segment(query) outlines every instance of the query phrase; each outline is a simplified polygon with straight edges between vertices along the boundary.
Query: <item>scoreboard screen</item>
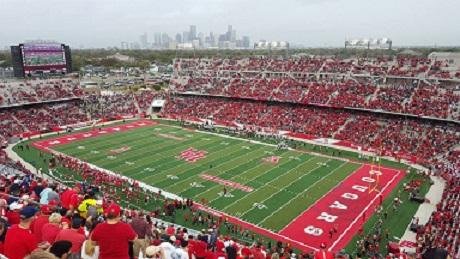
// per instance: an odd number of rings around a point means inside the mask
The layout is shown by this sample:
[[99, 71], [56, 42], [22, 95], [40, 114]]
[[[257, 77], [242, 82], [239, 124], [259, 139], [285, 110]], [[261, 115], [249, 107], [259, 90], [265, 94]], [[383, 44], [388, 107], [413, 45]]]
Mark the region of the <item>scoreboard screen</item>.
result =
[[27, 77], [64, 75], [72, 72], [72, 61], [70, 46], [52, 41], [31, 41], [29, 42], [11, 46], [11, 53], [14, 76], [20, 78]]
[[31, 44], [26, 44], [22, 45], [22, 50], [23, 64], [25, 72], [36, 70], [54, 70], [65, 71], [66, 67], [66, 60], [64, 46], [61, 44], [56, 44], [50, 43], [42, 44], [35, 43]]

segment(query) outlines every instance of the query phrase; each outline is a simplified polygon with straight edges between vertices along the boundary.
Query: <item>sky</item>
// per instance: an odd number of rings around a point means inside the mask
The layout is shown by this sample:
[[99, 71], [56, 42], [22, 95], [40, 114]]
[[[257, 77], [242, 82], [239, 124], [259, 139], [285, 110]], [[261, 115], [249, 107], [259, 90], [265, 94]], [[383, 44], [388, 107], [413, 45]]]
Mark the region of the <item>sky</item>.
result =
[[247, 34], [253, 42], [262, 39], [273, 41], [286, 41], [307, 47], [328, 47], [343, 46], [344, 39], [365, 38], [391, 38], [395, 46], [460, 46], [460, 0], [276, 0], [95, 0], [0, 0], [0, 47], [35, 39], [54, 40], [68, 44], [72, 47], [94, 48], [120, 46], [121, 41], [139, 41], [140, 34], [147, 33], [149, 42], [153, 42], [153, 35], [157, 32], [167, 32], [172, 38], [176, 33], [188, 30], [190, 24], [196, 25], [198, 32], [224, 33], [230, 23], [237, 32], [237, 38]]

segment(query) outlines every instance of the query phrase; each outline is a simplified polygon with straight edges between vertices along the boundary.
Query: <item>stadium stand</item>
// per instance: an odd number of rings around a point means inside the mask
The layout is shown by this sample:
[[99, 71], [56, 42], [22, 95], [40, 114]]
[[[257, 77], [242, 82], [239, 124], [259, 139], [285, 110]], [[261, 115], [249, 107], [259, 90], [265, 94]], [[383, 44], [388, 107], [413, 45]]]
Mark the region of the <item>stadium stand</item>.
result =
[[[34, 81], [0, 84], [0, 142], [3, 147], [12, 136], [27, 136], [60, 129], [64, 126], [95, 120], [115, 119], [146, 113], [152, 100], [164, 97], [168, 100], [160, 115], [180, 120], [198, 121], [211, 118], [218, 124], [254, 131], [285, 131], [304, 134], [313, 138], [334, 138], [347, 147], [360, 146], [367, 150], [416, 162], [431, 169], [432, 173], [442, 176], [448, 183], [440, 203], [428, 222], [417, 234], [418, 256], [430, 252], [430, 248], [441, 247], [454, 258], [459, 257], [460, 179], [460, 152], [455, 149], [460, 140], [458, 83], [449, 80], [460, 77], [460, 72], [450, 69], [449, 63], [421, 58], [338, 59], [311, 57], [279, 58], [252, 57], [237, 59], [177, 59], [174, 64], [175, 75], [171, 82], [172, 95], [148, 91], [120, 92], [107, 95], [85, 94], [74, 81], [58, 80]], [[11, 161], [4, 151], [0, 149], [0, 188], [2, 195], [0, 202], [0, 252], [12, 258], [22, 258], [38, 247], [52, 246], [51, 253], [66, 245], [57, 241], [70, 240], [73, 246], [65, 250], [77, 258], [98, 258], [94, 253], [107, 258], [127, 258], [128, 253], [143, 259], [161, 253], [167, 258], [174, 253], [185, 253], [184, 248], [188, 248], [188, 255], [197, 258], [278, 258], [292, 258], [290, 244], [277, 244], [272, 247], [255, 242], [252, 246], [241, 245], [236, 240], [220, 236], [213, 226], [222, 219], [211, 218], [206, 226], [212, 230], [195, 235], [180, 227], [167, 226], [153, 219], [164, 213], [189, 207], [192, 202], [161, 200], [164, 204], [159, 209], [147, 212], [133, 209], [122, 210], [117, 204], [121, 199], [159, 199], [156, 194], [145, 192], [134, 182], [93, 169], [66, 157], [57, 157], [54, 162], [74, 171], [76, 175], [62, 175], [51, 180], [32, 173], [21, 164]], [[431, 119], [386, 114], [382, 111], [437, 118]], [[132, 251], [128, 252], [127, 242], [136, 238]], [[17, 224], [33, 232], [29, 235], [20, 231]], [[313, 258], [313, 254], [304, 254], [295, 258]], [[373, 110], [368, 112], [343, 107], [362, 108]], [[115, 223], [120, 229], [111, 228], [107, 222]], [[106, 247], [107, 242], [115, 242], [117, 246]], [[87, 184], [73, 185], [81, 179]], [[114, 231], [121, 231], [125, 234], [113, 235]], [[33, 240], [22, 247], [24, 240]], [[33, 217], [39, 209], [38, 217]], [[450, 122], [441, 119], [455, 120]]]
[[458, 125], [445, 125], [428, 122], [375, 115], [359, 115], [343, 110], [333, 110], [317, 107], [307, 107], [284, 104], [280, 105], [249, 101], [218, 98], [186, 96], [171, 97], [163, 111], [166, 117], [196, 121], [200, 119], [213, 118], [215, 122], [220, 122], [224, 125], [243, 125], [262, 130], [273, 132], [278, 130], [302, 133], [318, 138], [322, 137], [339, 139], [361, 146], [366, 149], [376, 151], [384, 155], [399, 157], [408, 157], [411, 153], [419, 163], [430, 167], [430, 159], [440, 155], [444, 155], [460, 141]]
[[132, 94], [116, 93], [106, 95], [90, 95], [85, 97], [84, 102], [85, 110], [89, 112], [91, 118], [95, 119], [104, 118], [120, 118], [120, 116], [129, 116], [139, 113], [134, 103], [134, 98]]
[[158, 99], [164, 99], [166, 94], [162, 91], [157, 91], [159, 92], [154, 91], [142, 89], [134, 93], [135, 103], [138, 103], [138, 106], [141, 112], [148, 112], [148, 111], [153, 100]]
[[[172, 89], [177, 92], [191, 92], [203, 94], [245, 98], [260, 100], [271, 100], [309, 104], [319, 104], [337, 107], [346, 107], [363, 108], [408, 114], [413, 115], [455, 120], [459, 120], [459, 111], [460, 95], [458, 91], [458, 82], [442, 81], [454, 78], [454, 74], [458, 74], [457, 68], [449, 67], [447, 63], [421, 58], [399, 57], [393, 60], [387, 59], [364, 60], [356, 59], [346, 60], [302, 57], [281, 59], [273, 58], [249, 58], [216, 60], [196, 59], [177, 59], [174, 66], [176, 71], [171, 83]], [[443, 68], [450, 72], [439, 72]]]
[[5, 107], [16, 105], [20, 105], [48, 101], [54, 101], [80, 97], [83, 95], [83, 91], [79, 86], [79, 81], [68, 79], [49, 79], [47, 80], [32, 80], [24, 82], [20, 82], [0, 83], [0, 106]]

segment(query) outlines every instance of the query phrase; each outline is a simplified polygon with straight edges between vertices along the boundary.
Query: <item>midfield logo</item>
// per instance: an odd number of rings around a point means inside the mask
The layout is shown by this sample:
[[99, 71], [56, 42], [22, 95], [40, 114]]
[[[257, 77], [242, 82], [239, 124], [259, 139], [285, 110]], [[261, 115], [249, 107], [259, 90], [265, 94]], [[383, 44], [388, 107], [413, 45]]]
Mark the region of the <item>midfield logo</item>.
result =
[[266, 163], [274, 164], [278, 164], [281, 157], [277, 156], [268, 156], [270, 157], [263, 158], [263, 161]]
[[201, 159], [206, 157], [207, 152], [203, 150], [198, 150], [194, 148], [191, 147], [181, 152], [179, 158], [180, 159], [184, 160], [190, 163], [193, 163]]

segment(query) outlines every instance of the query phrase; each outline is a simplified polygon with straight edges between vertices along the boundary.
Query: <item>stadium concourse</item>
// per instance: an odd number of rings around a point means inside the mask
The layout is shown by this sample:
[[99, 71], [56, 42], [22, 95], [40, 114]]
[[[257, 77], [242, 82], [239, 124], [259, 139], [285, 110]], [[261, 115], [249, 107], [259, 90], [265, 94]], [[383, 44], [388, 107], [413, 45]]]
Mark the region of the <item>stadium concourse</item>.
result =
[[[22, 84], [4, 83], [0, 85], [0, 143], [4, 147], [18, 139], [62, 130], [69, 126], [76, 128], [93, 125], [95, 121], [103, 121], [144, 116], [150, 113], [150, 105], [154, 99], [167, 99], [159, 116], [184, 121], [204, 122], [211, 120], [216, 124], [243, 131], [260, 132], [282, 132], [297, 139], [328, 139], [330, 144], [370, 152], [424, 166], [430, 174], [444, 179], [447, 185], [435, 210], [418, 230], [415, 242], [417, 258], [436, 252], [449, 254], [453, 258], [460, 258], [460, 149], [460, 97], [458, 90], [460, 83], [460, 71], [447, 62], [422, 58], [335, 59], [318, 57], [296, 57], [288, 58], [253, 57], [237, 59], [175, 59], [174, 74], [168, 91], [118, 92], [110, 95], [86, 94], [73, 80], [33, 80]], [[153, 256], [162, 253], [163, 258], [175, 258], [180, 254], [198, 258], [312, 258], [312, 253], [307, 252], [295, 256], [290, 243], [286, 242], [270, 247], [257, 243], [247, 247], [227, 237], [220, 237], [216, 229], [196, 235], [188, 235], [186, 229], [156, 224], [152, 218], [169, 209], [177, 210], [194, 205], [192, 201], [164, 201], [166, 206], [159, 211], [146, 212], [129, 209], [124, 211], [113, 201], [127, 196], [136, 199], [153, 199], [139, 187], [139, 183], [89, 168], [65, 157], [58, 157], [50, 163], [62, 163], [86, 179], [92, 179], [96, 186], [89, 186], [84, 182], [77, 185], [66, 186], [68, 179], [49, 179], [36, 170], [10, 159], [5, 151], [0, 150], [1, 179], [2, 184], [0, 252], [11, 258], [22, 258], [29, 254], [52, 253], [59, 257], [66, 253], [84, 258], [103, 258], [128, 258], [128, 242], [134, 242], [129, 254], [134, 257]], [[377, 237], [366, 237], [355, 256], [375, 257], [381, 252], [375, 244]], [[404, 253], [395, 250], [388, 258], [405, 257]], [[95, 192], [104, 197], [96, 202]], [[28, 145], [21, 145], [22, 150], [32, 148]], [[49, 248], [49, 253], [38, 248]], [[347, 258], [339, 253], [336, 258]], [[327, 250], [321, 243], [318, 248]], [[114, 186], [105, 186], [108, 181]]]

